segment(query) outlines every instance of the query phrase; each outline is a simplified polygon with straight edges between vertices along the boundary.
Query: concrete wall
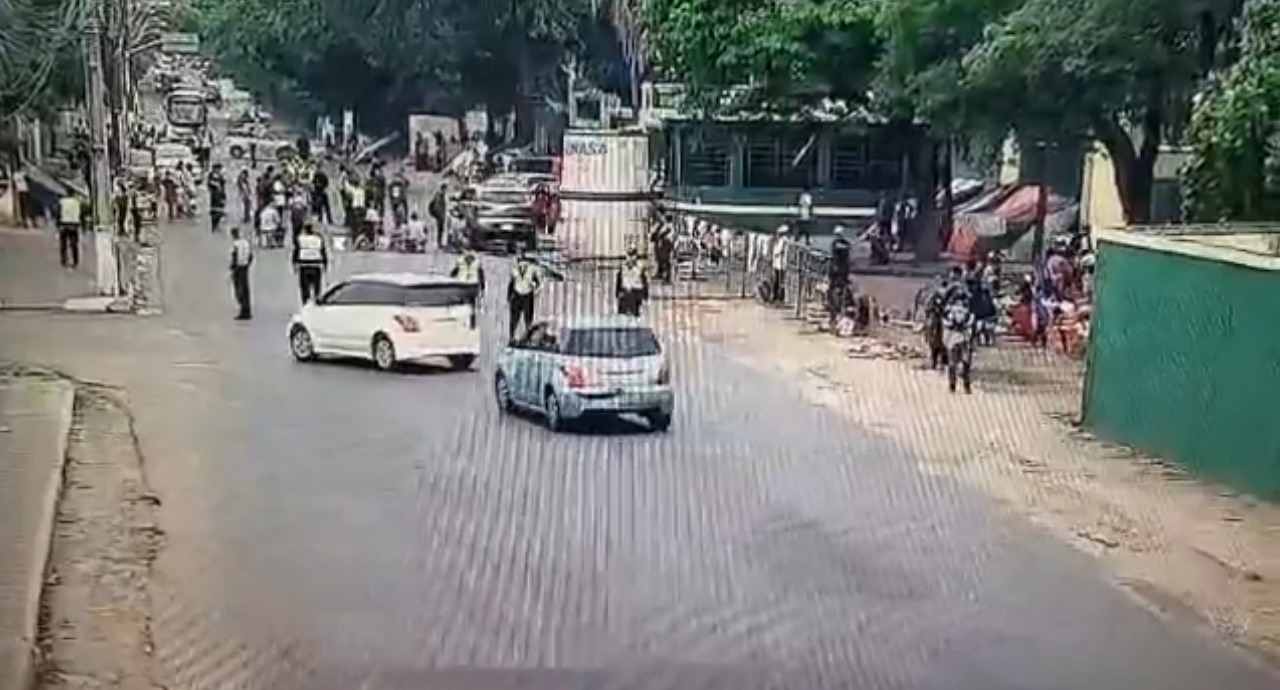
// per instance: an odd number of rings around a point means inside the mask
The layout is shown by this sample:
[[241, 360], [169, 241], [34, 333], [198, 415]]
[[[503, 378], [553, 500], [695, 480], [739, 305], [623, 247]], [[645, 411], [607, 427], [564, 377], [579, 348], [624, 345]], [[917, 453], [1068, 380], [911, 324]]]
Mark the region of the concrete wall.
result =
[[1176, 462], [1195, 473], [1263, 498], [1280, 501], [1280, 295], [1280, 259], [1203, 245], [1183, 238], [1177, 240], [1113, 231], [1099, 231], [1096, 310], [1089, 348], [1089, 369], [1083, 405], [1085, 423], [1101, 436]]

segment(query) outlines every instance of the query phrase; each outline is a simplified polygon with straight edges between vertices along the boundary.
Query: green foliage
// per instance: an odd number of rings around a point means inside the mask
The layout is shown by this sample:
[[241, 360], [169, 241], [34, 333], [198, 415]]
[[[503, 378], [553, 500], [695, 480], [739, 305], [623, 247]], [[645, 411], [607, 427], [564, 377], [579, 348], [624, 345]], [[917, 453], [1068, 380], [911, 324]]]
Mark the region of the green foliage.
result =
[[407, 112], [425, 107], [457, 114], [479, 103], [509, 110], [524, 96], [539, 95], [567, 52], [574, 48], [579, 26], [592, 10], [587, 0], [388, 0], [376, 4], [361, 0], [299, 0], [287, 3], [270, 0], [194, 0], [190, 21], [227, 70], [253, 90], [277, 101], [289, 99], [308, 114], [331, 112], [350, 107], [358, 110], [362, 120], [376, 128], [400, 127]]
[[656, 30], [652, 33], [659, 62], [688, 87], [696, 103], [707, 107], [720, 102], [720, 96], [736, 87], [750, 86], [753, 95], [766, 104], [786, 110], [827, 98], [864, 103], [876, 59], [882, 48], [876, 25], [877, 3], [872, 0], [799, 0], [783, 3], [766, 0], [652, 0], [647, 9], [649, 22]]
[[21, 112], [36, 113], [48, 111], [74, 94], [81, 83], [81, 70], [76, 63], [79, 44], [78, 28], [82, 5], [72, 0], [2, 0], [0, 4], [0, 121]]
[[1189, 136], [1193, 157], [1184, 173], [1184, 188], [1189, 214], [1193, 219], [1205, 222], [1228, 221], [1280, 221], [1280, 3], [1276, 0], [1254, 0], [1246, 6], [1240, 60], [1209, 86], [1196, 107]]

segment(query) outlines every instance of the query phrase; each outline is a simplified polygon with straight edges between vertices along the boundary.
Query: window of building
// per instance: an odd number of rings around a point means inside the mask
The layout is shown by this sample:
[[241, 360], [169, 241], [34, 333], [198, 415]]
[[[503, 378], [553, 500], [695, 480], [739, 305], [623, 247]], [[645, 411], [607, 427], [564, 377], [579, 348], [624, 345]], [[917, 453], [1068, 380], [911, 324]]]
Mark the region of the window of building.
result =
[[752, 188], [799, 188], [815, 186], [817, 177], [818, 142], [811, 143], [808, 133], [771, 130], [762, 130], [748, 135], [744, 176], [744, 186]]
[[839, 134], [833, 139], [831, 184], [834, 189], [853, 189], [881, 191], [895, 189], [901, 184], [901, 153], [891, 139], [880, 130], [873, 130], [865, 134]]
[[730, 173], [730, 155], [732, 148], [732, 139], [727, 131], [712, 129], [685, 131], [681, 136], [682, 148], [681, 155], [682, 167], [680, 179], [682, 184], [690, 186], [721, 187], [729, 187]]

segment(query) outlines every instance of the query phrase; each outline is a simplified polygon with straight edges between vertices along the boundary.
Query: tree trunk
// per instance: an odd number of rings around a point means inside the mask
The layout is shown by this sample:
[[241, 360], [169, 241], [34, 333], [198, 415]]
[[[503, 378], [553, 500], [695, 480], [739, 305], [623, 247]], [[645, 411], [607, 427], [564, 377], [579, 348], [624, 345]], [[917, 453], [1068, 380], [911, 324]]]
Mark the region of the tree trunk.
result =
[[911, 137], [913, 162], [912, 183], [913, 195], [917, 201], [917, 212], [913, 223], [914, 255], [916, 262], [929, 263], [938, 261], [942, 251], [935, 200], [937, 185], [937, 148], [927, 134], [913, 128], [913, 132]]
[[1110, 155], [1114, 171], [1114, 177], [1126, 222], [1132, 225], [1150, 223], [1152, 209], [1155, 164], [1158, 157], [1161, 138], [1162, 115], [1159, 106], [1148, 108], [1143, 118], [1140, 144], [1136, 148], [1132, 139], [1119, 123], [1111, 118], [1098, 123], [1096, 135]]

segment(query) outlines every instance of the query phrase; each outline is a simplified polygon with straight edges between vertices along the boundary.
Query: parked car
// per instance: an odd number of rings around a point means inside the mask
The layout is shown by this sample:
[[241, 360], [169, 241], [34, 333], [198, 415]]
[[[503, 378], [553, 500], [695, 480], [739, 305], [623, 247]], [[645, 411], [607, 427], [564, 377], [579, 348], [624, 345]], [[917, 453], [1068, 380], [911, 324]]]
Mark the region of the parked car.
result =
[[183, 143], [171, 142], [162, 142], [156, 144], [153, 149], [153, 163], [158, 173], [162, 174], [167, 170], [176, 170], [179, 164], [184, 164], [190, 170], [196, 171], [193, 177], [198, 178], [202, 172], [199, 167], [197, 158], [191, 146]]
[[658, 338], [651, 328], [635, 318], [623, 316], [597, 317], [578, 317], [562, 322], [542, 321], [531, 326], [525, 336], [510, 343], [500, 355], [494, 379], [495, 400], [501, 411], [508, 412], [520, 408], [541, 414], [552, 431], [562, 430], [567, 423], [592, 417], [636, 414], [646, 419], [654, 431], [665, 431], [671, 427], [675, 396], [671, 387], [669, 363]]
[[467, 246], [477, 249], [500, 247], [513, 251], [522, 247], [533, 251], [537, 246], [537, 234], [530, 191], [521, 181], [492, 179], [483, 183], [469, 187], [463, 193], [457, 205], [463, 221], [463, 240]]
[[258, 160], [282, 160], [291, 155], [294, 149], [292, 142], [271, 136], [266, 126], [254, 123], [242, 123], [234, 126], [229, 129], [223, 143], [226, 153], [230, 158], [238, 160], [248, 158], [252, 146], [256, 145], [256, 155]]
[[560, 178], [560, 158], [543, 156], [515, 156], [504, 161], [504, 171], [509, 173], [548, 176], [556, 180]]
[[481, 341], [476, 308], [478, 287], [473, 283], [440, 276], [409, 273], [356, 275], [335, 285], [314, 301], [305, 305], [290, 321], [288, 332], [291, 353], [297, 361], [304, 362], [323, 356], [342, 356], [371, 360], [379, 370], [391, 370], [403, 363], [419, 363], [433, 359], [444, 359], [455, 370], [468, 370], [480, 353]]

